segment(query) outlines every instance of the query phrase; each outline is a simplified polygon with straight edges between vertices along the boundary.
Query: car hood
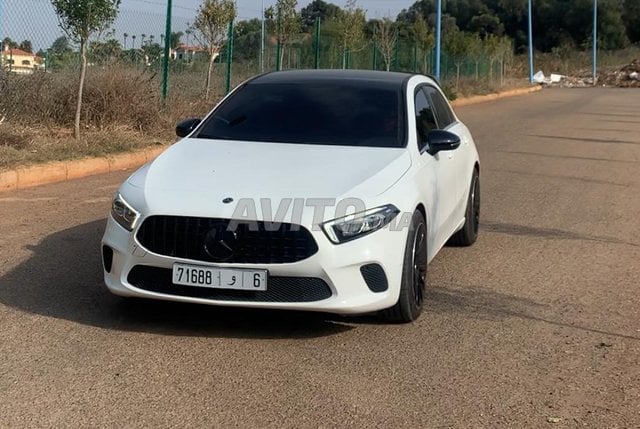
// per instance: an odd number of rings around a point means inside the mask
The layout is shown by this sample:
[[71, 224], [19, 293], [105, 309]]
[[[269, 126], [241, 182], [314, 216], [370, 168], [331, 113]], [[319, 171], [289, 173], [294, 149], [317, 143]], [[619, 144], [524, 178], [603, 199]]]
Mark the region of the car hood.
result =
[[255, 199], [268, 198], [366, 198], [381, 194], [394, 184], [410, 167], [411, 159], [406, 149], [329, 146], [228, 141], [197, 139], [184, 139], [167, 150], [156, 159], [130, 177], [128, 183], [135, 187], [144, 189], [147, 198], [153, 195], [163, 196], [172, 195], [186, 197], [190, 195], [217, 201], [230, 197], [234, 199], [249, 198]]

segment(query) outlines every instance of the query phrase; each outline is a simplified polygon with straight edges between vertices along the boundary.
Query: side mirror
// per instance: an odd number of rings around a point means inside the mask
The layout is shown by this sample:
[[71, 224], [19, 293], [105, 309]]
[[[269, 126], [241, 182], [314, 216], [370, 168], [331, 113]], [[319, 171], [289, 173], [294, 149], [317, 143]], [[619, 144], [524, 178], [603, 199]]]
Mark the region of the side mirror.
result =
[[441, 130], [433, 130], [429, 132], [427, 137], [428, 153], [434, 155], [441, 151], [449, 151], [457, 149], [460, 145], [461, 141], [459, 136], [453, 133], [447, 131]]
[[182, 120], [177, 124], [175, 132], [178, 137], [182, 138], [188, 136], [202, 120], [198, 118], [192, 118], [190, 119]]

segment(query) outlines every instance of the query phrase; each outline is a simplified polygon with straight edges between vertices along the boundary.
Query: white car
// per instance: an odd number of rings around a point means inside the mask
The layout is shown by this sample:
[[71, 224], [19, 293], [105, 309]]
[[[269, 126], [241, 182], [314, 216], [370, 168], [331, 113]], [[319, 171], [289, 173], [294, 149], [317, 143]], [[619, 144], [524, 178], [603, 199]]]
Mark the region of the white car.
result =
[[203, 120], [193, 119], [180, 122], [176, 131], [181, 140], [134, 173], [116, 192], [102, 243], [105, 283], [117, 295], [226, 306], [305, 310], [345, 314], [378, 313], [391, 322], [415, 321], [424, 307], [428, 263], [445, 244], [472, 245], [477, 238], [480, 212], [479, 159], [472, 137], [466, 126], [457, 118], [436, 82], [427, 76], [400, 73], [322, 70], [274, 72], [253, 78], [236, 88]]

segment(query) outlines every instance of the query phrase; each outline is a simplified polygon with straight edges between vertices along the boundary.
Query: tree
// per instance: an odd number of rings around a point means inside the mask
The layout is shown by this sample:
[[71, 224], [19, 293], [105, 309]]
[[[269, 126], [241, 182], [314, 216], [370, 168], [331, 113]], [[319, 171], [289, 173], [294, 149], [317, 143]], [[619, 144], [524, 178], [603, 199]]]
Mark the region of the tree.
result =
[[338, 36], [342, 50], [342, 67], [347, 68], [350, 53], [358, 48], [360, 48], [364, 38], [365, 18], [365, 11], [357, 6], [357, 0], [347, 0], [344, 10], [342, 9], [337, 20], [338, 30]]
[[121, 46], [118, 40], [112, 38], [102, 42], [98, 41], [90, 43], [89, 52], [89, 57], [91, 58], [91, 62], [101, 63], [110, 62], [120, 57], [122, 51]]
[[479, 65], [484, 57], [483, 41], [477, 33], [471, 33], [468, 42], [467, 52], [469, 57], [473, 62], [475, 66], [475, 79], [479, 81]]
[[148, 42], [142, 49], [143, 54], [145, 58], [147, 65], [150, 65], [162, 58], [163, 52], [163, 48], [157, 43]]
[[297, 4], [297, 0], [277, 0], [276, 8], [270, 7], [264, 12], [272, 32], [275, 32], [276, 40], [280, 47], [280, 55], [279, 62], [282, 66], [284, 59], [285, 48], [291, 43], [294, 36], [301, 31], [300, 17], [296, 11]]
[[467, 29], [472, 32], [477, 33], [483, 38], [488, 34], [494, 34], [501, 37], [504, 33], [504, 25], [500, 22], [500, 18], [494, 15], [487, 13], [479, 15], [475, 16], [471, 19]]
[[320, 18], [322, 22], [337, 18], [340, 13], [340, 8], [332, 3], [328, 3], [322, 0], [315, 0], [302, 9], [300, 14], [303, 31], [308, 32], [313, 28], [317, 18]]
[[489, 69], [489, 80], [492, 81], [493, 79], [493, 72], [495, 63], [499, 60], [500, 54], [500, 40], [497, 36], [493, 35], [488, 35], [484, 41], [484, 49], [486, 57], [488, 57], [490, 66]]
[[135, 49], [135, 42], [137, 37], [135, 34], [131, 36], [132, 40], [132, 49]]
[[206, 47], [209, 55], [209, 62], [205, 85], [205, 100], [209, 100], [211, 81], [211, 75], [215, 59], [227, 40], [228, 30], [229, 25], [234, 19], [236, 15], [236, 10], [234, 0], [204, 0], [199, 9], [193, 25], [193, 29], [194, 37], [202, 44]]
[[33, 53], [33, 51], [32, 42], [28, 40], [24, 40], [19, 44], [18, 48], [24, 51], [29, 53]]
[[635, 43], [640, 42], [640, 3], [636, 0], [625, 0], [624, 5], [624, 10], [623, 17], [626, 27], [627, 35], [631, 42]]
[[626, 48], [629, 43], [623, 17], [623, 0], [601, 0], [599, 8], [599, 41], [601, 49], [609, 50]]
[[80, 124], [83, 92], [86, 74], [87, 62], [87, 44], [90, 36], [95, 33], [107, 29], [116, 18], [120, 4], [120, 0], [85, 0], [81, 1], [73, 0], [51, 0], [60, 22], [60, 26], [71, 39], [79, 43], [80, 47], [81, 63], [74, 131], [76, 139], [80, 140]]
[[506, 72], [507, 65], [512, 61], [514, 53], [513, 42], [508, 36], [504, 36], [499, 39], [497, 56], [500, 67], [500, 86], [504, 85], [504, 76]]
[[75, 58], [75, 54], [69, 43], [69, 41], [66, 36], [61, 36], [54, 41], [48, 50], [47, 61], [49, 69], [58, 69], [66, 67], [74, 63]]
[[456, 31], [449, 34], [445, 41], [446, 52], [453, 61], [456, 67], [456, 91], [459, 87], [460, 73], [461, 66], [467, 57], [470, 44], [472, 43], [470, 34], [460, 31]]
[[429, 31], [428, 24], [422, 15], [417, 15], [415, 20], [411, 28], [411, 32], [423, 55], [423, 73], [428, 74], [428, 63], [427, 65], [429, 51], [435, 46], [435, 38], [433, 33]]
[[[184, 33], [180, 31], [176, 32], [171, 32], [170, 39], [170, 45], [171, 49], [176, 49], [181, 43], [181, 39], [184, 35]], [[160, 38], [163, 38], [162, 34]]]
[[234, 58], [236, 58], [240, 61], [255, 61], [259, 56], [259, 52], [261, 48], [262, 24], [261, 20], [257, 18], [252, 18], [254, 19], [240, 21], [234, 27]]
[[124, 42], [123, 46], [126, 51], [127, 48], [127, 40], [129, 36], [129, 34], [125, 32], [123, 35], [123, 38]]
[[5, 37], [2, 41], [2, 48], [7, 47], [10, 49], [15, 49], [19, 47], [18, 43], [14, 41], [10, 38], [9, 37]]
[[391, 19], [385, 17], [381, 20], [376, 20], [376, 41], [383, 58], [385, 65], [386, 71], [390, 71], [392, 60], [398, 36], [396, 25]]

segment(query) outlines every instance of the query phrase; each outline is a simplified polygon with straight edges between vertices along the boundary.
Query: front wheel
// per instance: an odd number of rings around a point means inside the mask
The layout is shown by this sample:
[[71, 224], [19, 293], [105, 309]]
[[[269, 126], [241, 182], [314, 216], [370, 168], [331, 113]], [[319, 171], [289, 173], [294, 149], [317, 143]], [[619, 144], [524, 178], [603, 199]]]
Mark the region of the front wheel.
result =
[[400, 293], [398, 300], [394, 306], [381, 312], [382, 317], [386, 322], [401, 323], [407, 323], [416, 320], [422, 312], [427, 281], [427, 230], [424, 216], [417, 210], [413, 215], [406, 244]]
[[451, 237], [449, 244], [456, 246], [470, 246], [476, 242], [479, 230], [480, 212], [480, 181], [478, 171], [479, 170], [475, 169], [472, 177], [465, 215], [465, 223], [463, 227]]

